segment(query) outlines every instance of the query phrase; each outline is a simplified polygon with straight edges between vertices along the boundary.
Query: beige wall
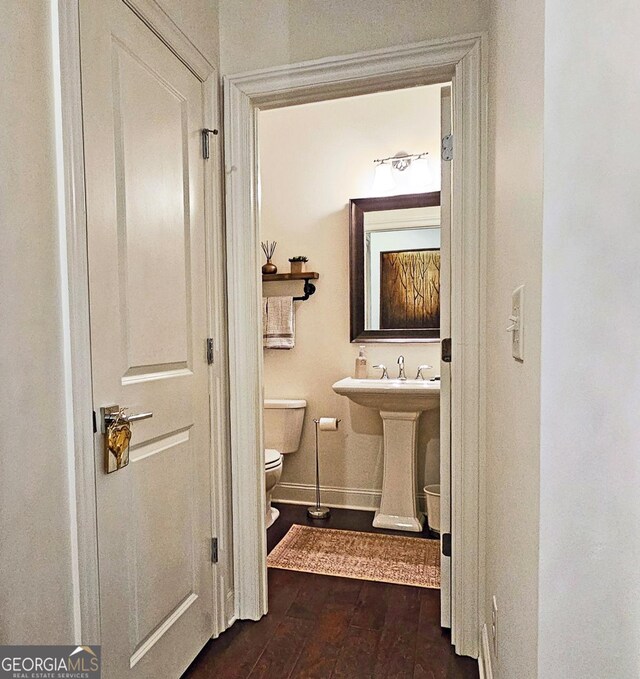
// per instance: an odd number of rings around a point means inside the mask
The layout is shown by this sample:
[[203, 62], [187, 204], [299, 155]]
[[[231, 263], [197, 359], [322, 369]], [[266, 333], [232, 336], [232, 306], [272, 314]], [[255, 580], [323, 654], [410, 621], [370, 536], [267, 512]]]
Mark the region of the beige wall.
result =
[[222, 74], [227, 74], [380, 48], [403, 45], [408, 43], [486, 30], [485, 0], [241, 0], [220, 0], [220, 41]]
[[[491, 7], [489, 138], [489, 180], [487, 320], [487, 456], [485, 474], [487, 496], [485, 620], [491, 621], [491, 597], [495, 594], [498, 603], [499, 653], [493, 660], [494, 677], [502, 679], [528, 679], [537, 676], [537, 616], [539, 488], [540, 374], [540, 325], [543, 141], [543, 62], [544, 27], [543, 0], [506, 2], [496, 0]], [[513, 288], [525, 284], [525, 362], [520, 364], [511, 357], [510, 335], [506, 332]]]
[[[54, 94], [50, 3], [43, 0], [4, 0], [0, 4], [0, 113], [0, 191], [0, 318], [3, 324], [0, 339], [0, 410], [3, 414], [0, 435], [2, 470], [0, 474], [0, 644], [68, 644], [74, 642], [73, 552], [69, 472], [70, 453], [65, 434], [65, 417], [70, 407], [65, 393], [63, 355], [62, 277], [59, 257], [53, 98]], [[207, 0], [163, 0], [163, 6], [213, 63], [217, 63], [217, 7]]]
[[157, 0], [164, 10], [212, 64], [217, 66], [219, 62], [219, 31], [218, 20], [219, 16], [218, 7], [219, 0]]
[[[382, 468], [382, 423], [378, 414], [335, 394], [330, 386], [340, 378], [353, 374], [358, 347], [349, 342], [348, 199], [372, 195], [373, 159], [403, 150], [410, 152], [426, 150], [437, 156], [439, 145], [440, 87], [433, 86], [261, 112], [259, 116], [259, 147], [262, 238], [278, 241], [275, 260], [281, 272], [289, 271], [288, 257], [301, 254], [310, 257], [308, 268], [320, 272], [316, 293], [310, 300], [296, 304], [296, 347], [289, 351], [265, 350], [265, 388], [267, 397], [305, 398], [308, 404], [301, 450], [286, 457], [282, 482], [309, 484], [314, 483], [314, 431], [312, 418], [331, 415], [343, 419], [339, 433], [322, 435], [323, 486], [380, 491]], [[430, 374], [439, 374], [439, 343], [433, 344], [367, 344], [369, 366], [382, 362], [396, 375], [398, 354], [404, 354], [410, 378], [421, 362], [435, 366]], [[438, 482], [437, 440], [432, 443], [427, 457], [427, 442], [438, 437], [438, 410], [423, 416], [419, 461], [420, 484]], [[264, 295], [301, 294], [301, 284], [265, 283]], [[286, 497], [282, 487], [275, 496]]]

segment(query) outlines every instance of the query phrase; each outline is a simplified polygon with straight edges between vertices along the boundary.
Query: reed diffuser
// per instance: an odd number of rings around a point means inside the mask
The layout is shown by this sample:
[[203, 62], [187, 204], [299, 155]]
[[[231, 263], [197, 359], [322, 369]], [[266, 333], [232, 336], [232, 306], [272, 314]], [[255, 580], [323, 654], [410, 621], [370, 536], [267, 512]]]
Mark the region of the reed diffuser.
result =
[[271, 242], [267, 241], [265, 242], [261, 242], [261, 246], [267, 260], [265, 264], [262, 267], [262, 274], [273, 274], [277, 273], [277, 266], [273, 264], [271, 260], [273, 256], [277, 245], [276, 241]]

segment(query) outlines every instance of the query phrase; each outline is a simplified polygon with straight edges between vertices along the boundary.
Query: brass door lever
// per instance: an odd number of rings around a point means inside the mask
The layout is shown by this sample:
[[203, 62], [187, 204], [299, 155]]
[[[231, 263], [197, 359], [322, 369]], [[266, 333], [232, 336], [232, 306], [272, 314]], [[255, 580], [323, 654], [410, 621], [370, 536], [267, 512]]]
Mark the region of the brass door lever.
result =
[[118, 405], [101, 408], [102, 432], [105, 436], [105, 473], [111, 473], [129, 465], [129, 445], [131, 437], [130, 423], [153, 417], [153, 412], [143, 412], [132, 414], [126, 414], [126, 408], [122, 408]]

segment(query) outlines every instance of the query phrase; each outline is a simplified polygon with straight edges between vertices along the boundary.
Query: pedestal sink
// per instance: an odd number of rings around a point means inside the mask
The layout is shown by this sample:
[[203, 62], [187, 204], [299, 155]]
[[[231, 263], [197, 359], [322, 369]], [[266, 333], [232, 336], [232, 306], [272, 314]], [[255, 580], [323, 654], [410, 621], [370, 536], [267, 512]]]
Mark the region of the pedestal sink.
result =
[[424, 517], [418, 510], [416, 493], [417, 431], [419, 418], [422, 412], [440, 407], [440, 381], [421, 380], [365, 379], [345, 378], [333, 384], [334, 392], [347, 397], [356, 404], [378, 410], [383, 420], [384, 444], [384, 465], [381, 503], [373, 522], [373, 527], [418, 532], [422, 530]]

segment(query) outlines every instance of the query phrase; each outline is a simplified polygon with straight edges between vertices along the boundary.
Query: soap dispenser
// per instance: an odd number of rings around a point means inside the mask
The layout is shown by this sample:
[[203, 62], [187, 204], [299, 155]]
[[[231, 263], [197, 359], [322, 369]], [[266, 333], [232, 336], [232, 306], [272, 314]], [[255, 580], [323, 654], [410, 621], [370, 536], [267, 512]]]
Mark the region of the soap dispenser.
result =
[[355, 379], [367, 379], [367, 359], [365, 355], [365, 346], [361, 345], [359, 348], [359, 352], [358, 356], [355, 361]]

